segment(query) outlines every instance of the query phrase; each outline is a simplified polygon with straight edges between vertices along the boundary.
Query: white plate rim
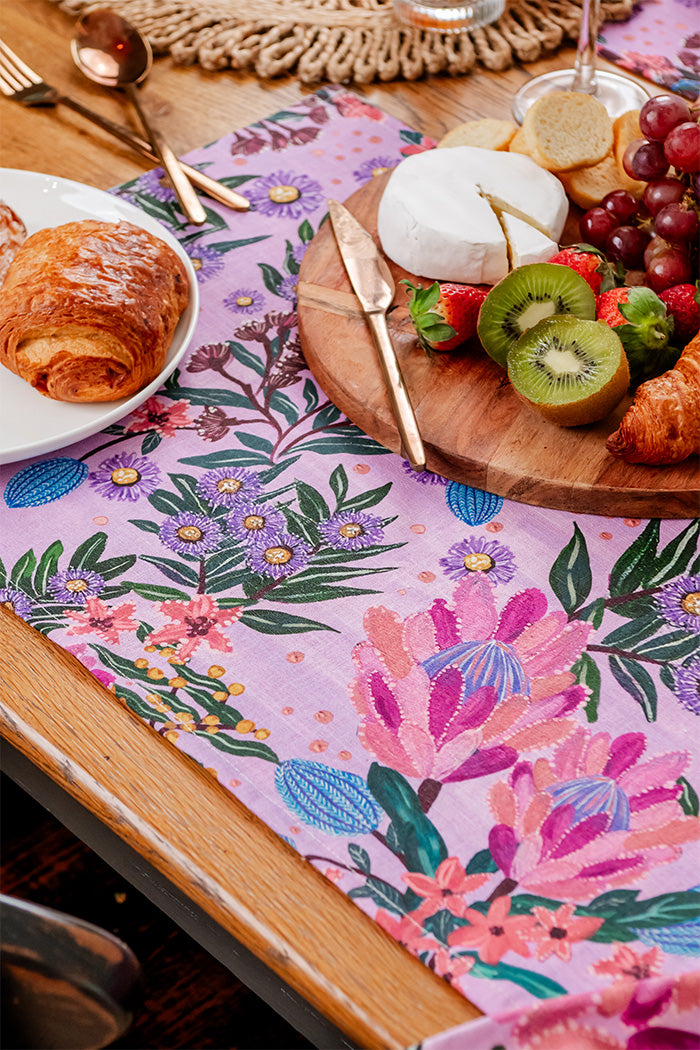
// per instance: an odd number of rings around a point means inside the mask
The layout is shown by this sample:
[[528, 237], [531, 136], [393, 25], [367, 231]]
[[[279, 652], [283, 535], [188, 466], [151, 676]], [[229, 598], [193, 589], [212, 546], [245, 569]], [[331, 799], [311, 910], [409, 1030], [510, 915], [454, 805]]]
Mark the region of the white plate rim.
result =
[[[89, 185], [45, 173], [0, 167], [0, 196], [21, 218], [30, 233], [41, 227], [57, 226], [79, 218], [77, 212], [81, 207], [87, 210], [83, 217], [103, 218], [107, 213], [113, 222], [116, 215], [162, 238], [181, 258], [187, 272], [190, 288], [190, 300], [177, 325], [163, 369], [155, 379], [130, 397], [113, 402], [93, 402], [94, 410], [92, 417], [45, 435], [35, 441], [12, 444], [3, 433], [4, 412], [0, 411], [0, 464], [14, 463], [61, 449], [98, 432], [133, 411], [157, 390], [172, 373], [188, 350], [199, 315], [199, 289], [196, 274], [191, 261], [173, 234], [160, 222], [121, 197]], [[68, 205], [56, 198], [55, 220], [32, 224], [31, 191], [37, 194], [41, 191], [77, 195], [76, 203]], [[63, 404], [44, 397], [0, 364], [0, 378], [8, 377], [22, 385], [13, 387], [21, 395], [26, 395], [29, 408], [34, 404], [39, 411], [49, 400], [53, 407]], [[77, 214], [66, 214], [72, 207]], [[22, 200], [25, 193], [30, 200]], [[73, 403], [65, 403], [69, 409]]]

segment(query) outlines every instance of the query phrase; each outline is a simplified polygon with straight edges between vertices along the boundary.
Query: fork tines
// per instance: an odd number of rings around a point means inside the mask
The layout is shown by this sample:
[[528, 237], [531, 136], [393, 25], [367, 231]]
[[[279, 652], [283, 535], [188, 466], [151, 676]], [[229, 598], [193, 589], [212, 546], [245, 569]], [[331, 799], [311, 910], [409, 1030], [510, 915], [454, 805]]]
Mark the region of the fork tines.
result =
[[7, 95], [11, 95], [20, 92], [33, 85], [38, 85], [42, 81], [27, 64], [23, 62], [0, 38], [0, 90]]

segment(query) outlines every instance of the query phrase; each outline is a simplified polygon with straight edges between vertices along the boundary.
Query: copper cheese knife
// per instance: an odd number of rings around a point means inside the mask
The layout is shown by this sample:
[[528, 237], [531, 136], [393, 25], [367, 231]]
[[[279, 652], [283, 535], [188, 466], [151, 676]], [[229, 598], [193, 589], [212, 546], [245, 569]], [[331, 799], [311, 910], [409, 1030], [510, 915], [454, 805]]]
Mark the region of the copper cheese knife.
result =
[[415, 416], [386, 323], [386, 311], [392, 302], [395, 289], [394, 281], [371, 236], [346, 207], [334, 200], [328, 200], [329, 213], [333, 230], [343, 262], [354, 291], [360, 302], [372, 335], [402, 443], [402, 451], [415, 471], [422, 472], [425, 468], [425, 452]]

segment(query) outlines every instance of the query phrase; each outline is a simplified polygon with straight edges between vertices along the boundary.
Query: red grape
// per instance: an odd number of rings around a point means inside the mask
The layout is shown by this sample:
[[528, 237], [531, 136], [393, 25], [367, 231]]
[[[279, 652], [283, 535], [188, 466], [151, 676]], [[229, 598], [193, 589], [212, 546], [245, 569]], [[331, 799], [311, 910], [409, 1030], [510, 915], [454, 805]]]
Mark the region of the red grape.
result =
[[679, 203], [670, 203], [662, 208], [655, 217], [655, 230], [657, 234], [674, 244], [684, 244], [694, 241], [698, 234], [699, 226], [698, 216], [694, 209], [686, 207]]
[[670, 246], [662, 237], [654, 236], [649, 242], [644, 252], [644, 267], [648, 271], [651, 260], [661, 251], [667, 250]]
[[643, 266], [644, 251], [649, 241], [649, 234], [636, 227], [628, 225], [623, 225], [616, 228], [610, 233], [606, 241], [605, 250], [609, 258], [613, 260], [619, 260], [626, 269], [637, 269]]
[[636, 139], [628, 146], [623, 156], [623, 167], [626, 173], [632, 178], [643, 181], [649, 181], [657, 179], [665, 175], [671, 162], [666, 157], [661, 143], [642, 139]]
[[640, 130], [646, 139], [663, 141], [674, 127], [690, 120], [690, 110], [686, 102], [678, 96], [668, 94], [655, 97], [646, 102], [640, 111], [639, 120]]
[[670, 165], [683, 172], [695, 172], [700, 171], [700, 125], [692, 121], [688, 121], [677, 126], [668, 134], [663, 146], [664, 156]]
[[667, 176], [652, 182], [648, 182], [641, 199], [651, 215], [655, 216], [665, 205], [680, 202], [684, 192], [684, 186], [679, 180], [671, 176]]
[[610, 192], [605, 196], [601, 202], [601, 206], [612, 213], [619, 224], [625, 224], [639, 212], [639, 201], [629, 192], [623, 189], [619, 189]]
[[657, 293], [677, 284], [690, 283], [692, 279], [692, 267], [687, 253], [679, 248], [671, 247], [655, 255], [647, 268], [648, 282], [653, 291]]
[[585, 212], [580, 221], [579, 226], [582, 239], [587, 243], [599, 249], [604, 249], [608, 236], [618, 225], [618, 221], [610, 211], [601, 207], [596, 207]]

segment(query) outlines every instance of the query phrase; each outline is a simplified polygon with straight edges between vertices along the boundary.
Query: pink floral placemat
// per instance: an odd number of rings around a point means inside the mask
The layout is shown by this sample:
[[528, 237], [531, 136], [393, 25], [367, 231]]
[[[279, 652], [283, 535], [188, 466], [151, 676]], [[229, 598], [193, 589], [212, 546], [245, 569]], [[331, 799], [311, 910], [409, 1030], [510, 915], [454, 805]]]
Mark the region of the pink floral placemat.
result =
[[[349, 423], [322, 392], [305, 366], [296, 331], [295, 290], [301, 257], [325, 216], [328, 196], [343, 199], [376, 173], [432, 143], [342, 88], [329, 88], [192, 154], [188, 159], [247, 195], [254, 207], [243, 215], [207, 202], [207, 224], [188, 228], [156, 171], [114, 191], [169, 226], [194, 261], [200, 283], [201, 315], [189, 353], [165, 385], [131, 416], [60, 452], [3, 468], [0, 600], [78, 658], [166, 741], [199, 763], [414, 954], [490, 1015], [529, 1011], [542, 1002], [605, 1004], [595, 1023], [602, 1027], [625, 974], [660, 979], [684, 994], [680, 978], [695, 968], [700, 948], [698, 820], [700, 681], [700, 522], [610, 518], [533, 508], [429, 474], [419, 474]], [[557, 1046], [632, 1046], [610, 1029], [610, 1040]]]
[[639, 0], [630, 18], [626, 22], [604, 24], [599, 35], [599, 53], [609, 60], [691, 100], [696, 100], [700, 92], [700, 0]]

